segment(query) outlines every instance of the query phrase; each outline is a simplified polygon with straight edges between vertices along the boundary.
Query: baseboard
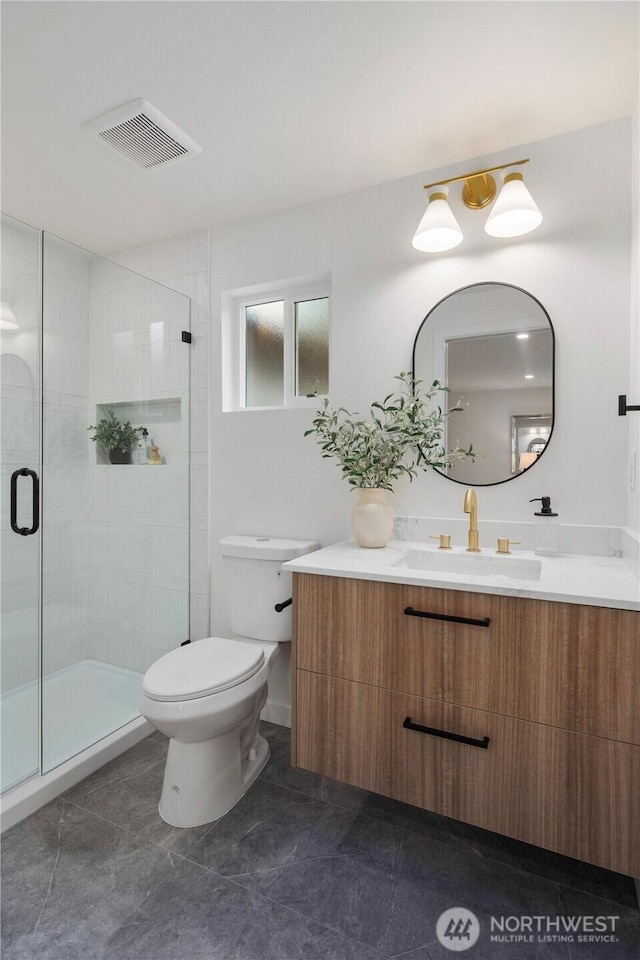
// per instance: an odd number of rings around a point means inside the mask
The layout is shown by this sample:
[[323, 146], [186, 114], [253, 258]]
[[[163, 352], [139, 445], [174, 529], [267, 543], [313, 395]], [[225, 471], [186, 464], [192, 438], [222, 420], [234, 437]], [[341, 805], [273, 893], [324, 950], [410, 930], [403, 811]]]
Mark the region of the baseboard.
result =
[[268, 699], [261, 713], [261, 719], [276, 724], [290, 728], [291, 726], [291, 705], [271, 700]]

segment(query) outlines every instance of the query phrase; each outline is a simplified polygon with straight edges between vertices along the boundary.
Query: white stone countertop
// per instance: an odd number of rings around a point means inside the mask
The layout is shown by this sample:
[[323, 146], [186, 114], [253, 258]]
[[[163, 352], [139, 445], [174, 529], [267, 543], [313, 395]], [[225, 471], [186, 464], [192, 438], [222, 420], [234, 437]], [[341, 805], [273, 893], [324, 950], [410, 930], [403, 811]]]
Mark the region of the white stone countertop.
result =
[[[360, 548], [353, 540], [347, 540], [284, 563], [282, 568], [293, 572], [427, 586], [439, 588], [616, 608], [640, 611], [640, 582], [624, 559], [620, 558], [563, 555], [555, 557], [538, 557], [531, 551], [517, 551], [500, 558], [506, 563], [524, 561], [531, 578], [519, 579], [500, 573], [483, 573], [416, 569], [403, 564], [415, 562], [437, 563], [443, 554], [443, 564], [457, 562], [455, 556], [460, 555], [460, 562], [468, 566], [478, 560], [478, 570], [482, 568], [484, 559], [498, 556], [492, 548], [483, 549], [480, 554], [471, 554], [459, 546], [450, 551], [441, 551], [434, 545], [392, 540], [385, 548], [375, 549]], [[540, 562], [539, 578], [536, 562]]]

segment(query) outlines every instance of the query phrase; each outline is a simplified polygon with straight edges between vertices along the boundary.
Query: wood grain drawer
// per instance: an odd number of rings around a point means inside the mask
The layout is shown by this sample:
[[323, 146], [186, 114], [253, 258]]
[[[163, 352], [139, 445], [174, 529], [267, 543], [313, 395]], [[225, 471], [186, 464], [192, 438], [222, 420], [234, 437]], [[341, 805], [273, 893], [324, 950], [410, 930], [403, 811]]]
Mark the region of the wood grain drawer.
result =
[[[294, 636], [298, 668], [504, 715], [640, 744], [640, 613], [502, 596], [298, 573], [294, 577]], [[424, 618], [405, 614], [407, 608], [457, 620]]]
[[[640, 875], [640, 747], [573, 733], [557, 728], [398, 693], [361, 683], [336, 679], [301, 670], [297, 672], [296, 754], [293, 761], [297, 766], [500, 833], [630, 875]], [[420, 725], [478, 740], [490, 737], [487, 749], [404, 728], [405, 717]]]
[[574, 606], [576, 640], [578, 652], [576, 666], [576, 729], [589, 734], [640, 744], [640, 612], [596, 607]]
[[[295, 607], [297, 667], [402, 692], [570, 728], [575, 724], [575, 646], [571, 644], [571, 618], [566, 606], [492, 595], [342, 578], [298, 575]], [[419, 611], [491, 623], [486, 627], [452, 621], [425, 619], [404, 614], [407, 606]]]

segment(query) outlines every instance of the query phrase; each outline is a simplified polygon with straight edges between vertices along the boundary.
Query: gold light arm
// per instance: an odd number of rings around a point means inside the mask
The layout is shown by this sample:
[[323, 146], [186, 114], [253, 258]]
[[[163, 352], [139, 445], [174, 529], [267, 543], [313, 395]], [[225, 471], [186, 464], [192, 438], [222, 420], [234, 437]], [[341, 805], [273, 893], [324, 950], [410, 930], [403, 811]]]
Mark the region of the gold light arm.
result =
[[462, 175], [446, 179], [442, 179], [426, 185], [422, 189], [428, 189], [432, 187], [461, 181], [491, 173], [514, 166], [521, 165], [530, 162], [529, 157], [521, 160], [515, 161], [476, 171]]
[[[482, 209], [493, 201], [497, 192], [496, 182], [491, 173], [529, 162], [529, 158], [523, 159], [446, 179], [425, 185], [423, 189], [428, 190], [434, 187], [464, 181], [461, 197], [464, 203], [469, 209]], [[433, 194], [430, 200], [439, 195]]]

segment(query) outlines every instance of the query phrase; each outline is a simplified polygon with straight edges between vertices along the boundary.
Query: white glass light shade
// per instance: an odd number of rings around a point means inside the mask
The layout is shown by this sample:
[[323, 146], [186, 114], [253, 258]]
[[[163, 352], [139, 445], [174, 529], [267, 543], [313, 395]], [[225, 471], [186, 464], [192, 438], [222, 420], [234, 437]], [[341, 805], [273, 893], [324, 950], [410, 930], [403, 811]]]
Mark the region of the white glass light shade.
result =
[[6, 301], [1, 301], [0, 310], [0, 329], [10, 330], [14, 330], [18, 329], [18, 325], [12, 309]]
[[447, 202], [448, 187], [438, 185], [429, 197], [429, 202], [425, 213], [417, 229], [412, 241], [414, 248], [426, 252], [442, 252], [456, 247], [463, 239], [462, 231]]
[[525, 234], [539, 226], [543, 219], [540, 211], [523, 181], [522, 173], [505, 171], [503, 187], [495, 203], [485, 226], [485, 230], [489, 235], [497, 237], [513, 237]]

